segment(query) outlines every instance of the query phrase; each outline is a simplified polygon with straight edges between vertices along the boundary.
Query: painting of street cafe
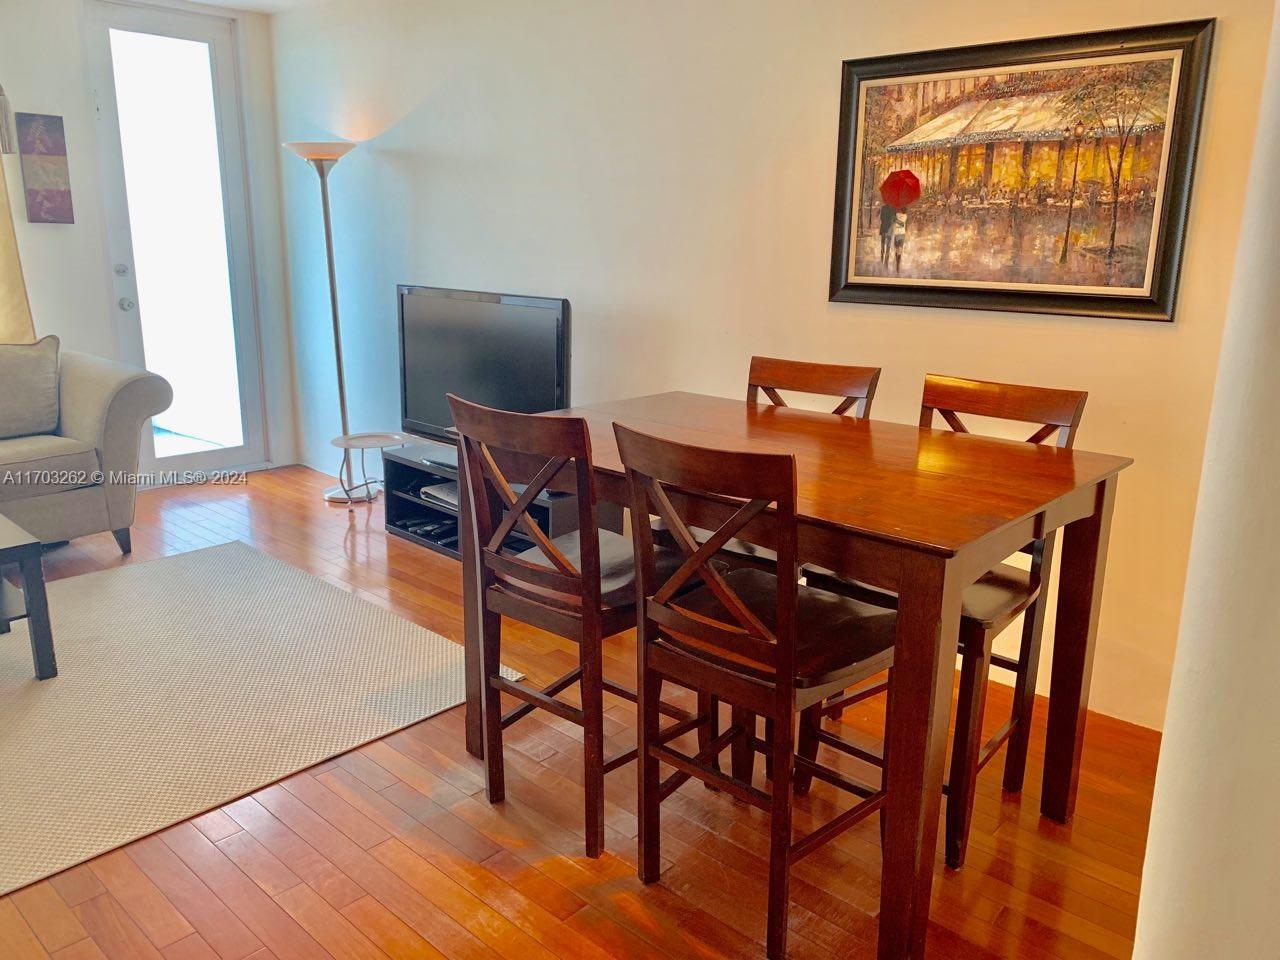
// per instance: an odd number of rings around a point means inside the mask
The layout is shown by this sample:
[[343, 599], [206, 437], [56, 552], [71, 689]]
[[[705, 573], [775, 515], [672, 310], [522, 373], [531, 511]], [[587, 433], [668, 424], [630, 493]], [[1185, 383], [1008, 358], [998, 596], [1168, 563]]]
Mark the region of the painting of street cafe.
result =
[[1178, 101], [1185, 51], [1174, 48], [875, 78], [859, 81], [846, 126], [853, 137], [845, 209], [848, 249], [841, 288], [936, 288], [1151, 298], [1158, 273], [1163, 206], [1170, 202], [1171, 126], [1183, 106]]

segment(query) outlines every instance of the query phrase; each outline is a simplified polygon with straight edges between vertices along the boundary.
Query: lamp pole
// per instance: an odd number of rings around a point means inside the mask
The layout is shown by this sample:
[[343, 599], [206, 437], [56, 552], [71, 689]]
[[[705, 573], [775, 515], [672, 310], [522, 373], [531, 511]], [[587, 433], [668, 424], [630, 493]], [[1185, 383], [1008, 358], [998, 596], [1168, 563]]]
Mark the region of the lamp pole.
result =
[[1074, 137], [1075, 148], [1072, 177], [1069, 191], [1068, 208], [1068, 213], [1061, 251], [1059, 259], [1060, 264], [1066, 264], [1069, 249], [1077, 184], [1081, 142], [1085, 132], [1083, 123], [1077, 123], [1074, 128], [1064, 128], [1064, 134], [1068, 137]]
[[[346, 396], [343, 355], [336, 273], [328, 183], [328, 173], [337, 162], [333, 159], [311, 159], [307, 160], [317, 172], [321, 191], [333, 336], [336, 368], [336, 379], [341, 418], [341, 431], [343, 436], [350, 434]], [[354, 488], [354, 479], [349, 449], [343, 448], [343, 470], [346, 488]]]
[[353, 442], [362, 447], [369, 445], [359, 443], [361, 437], [352, 437], [349, 427], [331, 214], [328, 181], [330, 172], [339, 160], [357, 146], [350, 141], [310, 142], [286, 142], [286, 147], [308, 163], [318, 174], [321, 195], [334, 350], [342, 434], [332, 442], [343, 449], [342, 465], [339, 472], [339, 484], [326, 490], [324, 496], [327, 501], [342, 503], [368, 502], [377, 498], [376, 482], [366, 478], [360, 483], [355, 482], [350, 450]]

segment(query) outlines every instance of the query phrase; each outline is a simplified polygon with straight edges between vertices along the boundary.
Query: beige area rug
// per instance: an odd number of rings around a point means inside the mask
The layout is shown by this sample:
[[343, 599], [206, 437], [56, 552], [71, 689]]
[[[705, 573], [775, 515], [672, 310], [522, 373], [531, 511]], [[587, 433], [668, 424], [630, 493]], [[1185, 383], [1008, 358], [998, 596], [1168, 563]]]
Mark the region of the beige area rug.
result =
[[59, 676], [41, 683], [34, 680], [25, 620], [0, 637], [0, 894], [30, 883], [460, 703], [465, 699], [462, 648], [457, 644], [236, 541], [213, 548], [54, 582], [48, 588]]

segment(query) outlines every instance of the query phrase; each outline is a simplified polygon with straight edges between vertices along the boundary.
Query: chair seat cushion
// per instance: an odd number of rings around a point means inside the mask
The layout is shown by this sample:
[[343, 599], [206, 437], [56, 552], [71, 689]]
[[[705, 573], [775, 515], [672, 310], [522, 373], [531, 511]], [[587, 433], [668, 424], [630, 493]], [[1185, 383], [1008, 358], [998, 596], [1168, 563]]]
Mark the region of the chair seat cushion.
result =
[[[962, 598], [962, 617], [987, 628], [1006, 622], [1024, 610], [1038, 596], [1039, 590], [1032, 585], [1029, 571], [1002, 562], [966, 589]], [[889, 608], [897, 608], [897, 596], [892, 592], [857, 581], [848, 581], [837, 577], [829, 571], [814, 567], [806, 567], [804, 571], [807, 580], [821, 587], [843, 592], [845, 588], [862, 600]]]
[[100, 483], [102, 479], [93, 477], [100, 466], [96, 449], [89, 444], [72, 438], [53, 435], [33, 435], [0, 440], [0, 502], [17, 500], [63, 492]]
[[[601, 573], [601, 600], [604, 607], [621, 607], [635, 604], [635, 587], [634, 548], [631, 538], [605, 530], [598, 530]], [[581, 553], [578, 532], [571, 532], [555, 538], [551, 541], [576, 569], [581, 569]], [[681, 557], [673, 551], [662, 548], [655, 548], [655, 565], [659, 583], [670, 577], [680, 565]], [[549, 567], [549, 559], [535, 546], [517, 555], [518, 560]]]
[[[819, 686], [847, 677], [852, 681], [884, 670], [892, 665], [896, 612], [810, 586], [798, 585], [797, 614], [796, 684], [802, 687]], [[753, 568], [740, 568], [725, 574], [724, 581], [754, 615], [771, 630], [777, 629], [777, 582], [775, 574]], [[720, 622], [736, 623], [707, 586], [701, 586], [673, 603], [676, 607]], [[678, 643], [697, 648], [698, 654], [723, 659], [723, 651], [702, 641], [681, 636]], [[772, 674], [767, 665], [735, 660], [726, 664], [749, 674], [768, 678]]]
[[963, 595], [962, 615], [987, 627], [1010, 619], [1023, 611], [1038, 596], [1038, 590], [1032, 586], [1029, 571], [1007, 564], [999, 564], [967, 588]]

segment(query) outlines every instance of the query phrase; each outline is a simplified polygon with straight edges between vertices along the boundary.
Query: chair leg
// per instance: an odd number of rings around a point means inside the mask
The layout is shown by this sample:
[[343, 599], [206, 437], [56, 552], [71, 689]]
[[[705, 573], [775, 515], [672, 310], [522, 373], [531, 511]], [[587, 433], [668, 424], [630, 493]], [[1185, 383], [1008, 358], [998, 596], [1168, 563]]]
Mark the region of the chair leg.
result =
[[659, 705], [662, 687], [662, 676], [645, 669], [642, 650], [640, 667], [637, 728], [638, 744], [638, 807], [639, 811], [638, 854], [638, 875], [642, 883], [649, 884], [658, 880], [660, 871], [660, 771], [658, 758], [651, 755], [650, 748], [657, 740], [659, 732]]
[[963, 622], [962, 627], [962, 664], [956, 723], [947, 797], [945, 858], [948, 866], [956, 870], [963, 866], [971, 824], [982, 738], [982, 723], [990, 661], [992, 636], [980, 626]]
[[[892, 666], [887, 672], [887, 679], [884, 728], [885, 734], [881, 756], [881, 765], [882, 791], [887, 785], [888, 757], [888, 747], [890, 724], [892, 720], [892, 711], [894, 696], [894, 672]], [[887, 805], [881, 808], [879, 815], [879, 824], [882, 852], [887, 846]]]
[[769, 960], [782, 960], [786, 952], [789, 900], [789, 856], [792, 838], [792, 779], [794, 767], [794, 751], [793, 724], [790, 717], [784, 717], [779, 722], [770, 724], [773, 729], [770, 751], [773, 771], [766, 954]]
[[500, 692], [492, 686], [492, 679], [500, 674], [500, 659], [501, 616], [485, 608], [481, 615], [482, 662], [484, 679], [482, 694], [483, 715], [482, 720], [485, 745], [485, 777], [487, 797], [490, 803], [501, 803], [505, 797], [502, 716], [502, 704]]
[[114, 537], [122, 554], [127, 555], [131, 553], [131, 533], [130, 528], [126, 527], [111, 531]]
[[[697, 716], [708, 718], [706, 723], [699, 726], [697, 730], [697, 741], [700, 752], [719, 735], [719, 699], [713, 695], [698, 691], [697, 696]], [[711, 759], [711, 764], [717, 771], [721, 770], [718, 754]], [[709, 784], [703, 784], [709, 789], [715, 789]]]
[[584, 635], [580, 644], [580, 659], [581, 673], [580, 688], [583, 717], [585, 832], [586, 855], [590, 858], [598, 858], [604, 849], [604, 748], [602, 654], [599, 633], [593, 636]]
[[743, 735], [734, 740], [731, 746], [731, 774], [734, 779], [747, 783], [753, 782], [755, 751], [750, 741], [755, 736], [757, 720], [755, 714], [745, 708], [733, 706], [731, 710], [732, 723], [742, 727], [744, 731]]
[[1011, 733], [1006, 748], [1003, 789], [1011, 793], [1020, 793], [1023, 787], [1035, 701], [1046, 606], [1045, 598], [1042, 596], [1024, 612], [1023, 630], [1019, 658], [1019, 664], [1013, 700]]
[[[829, 714], [832, 719], [838, 722], [842, 720], [845, 712], [845, 707], [841, 706]], [[836, 694], [835, 696], [840, 696], [840, 694]]]
[[[800, 716], [797, 749], [798, 755], [811, 762], [816, 762], [818, 747], [818, 736], [821, 720], [821, 703], [803, 710]], [[813, 776], [803, 770], [797, 770], [794, 775], [796, 795], [807, 795], [811, 787]]]

